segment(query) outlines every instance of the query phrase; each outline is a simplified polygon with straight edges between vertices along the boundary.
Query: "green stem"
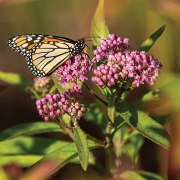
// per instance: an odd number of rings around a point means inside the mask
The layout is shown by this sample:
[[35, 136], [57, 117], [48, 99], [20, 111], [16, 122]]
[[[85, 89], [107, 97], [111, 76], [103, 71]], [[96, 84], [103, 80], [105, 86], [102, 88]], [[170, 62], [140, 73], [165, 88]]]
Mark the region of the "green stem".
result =
[[111, 134], [111, 141], [117, 131], [127, 122], [124, 121], [117, 127], [116, 128]]
[[87, 138], [92, 140], [93, 141], [98, 145], [99, 145], [103, 147], [105, 147], [105, 142], [103, 142], [97, 139], [90, 135], [86, 133]]
[[35, 91], [32, 87], [28, 87], [27, 89], [31, 94], [32, 92], [32, 96], [33, 94], [34, 96], [37, 100], [41, 98], [39, 94], [38, 94], [36, 90]]
[[105, 105], [107, 106], [107, 102], [106, 102], [102, 99], [90, 88], [89, 87], [86, 83], [83, 83], [85, 87], [89, 90], [89, 92], [93, 95], [100, 101]]
[[112, 122], [108, 119], [106, 130], [106, 145], [105, 149], [106, 161], [106, 170], [107, 176], [111, 175], [111, 159], [112, 147], [112, 143], [111, 139], [110, 134], [112, 127]]
[[73, 128], [68, 126], [64, 121], [63, 123], [63, 119], [62, 121], [60, 117], [54, 119], [59, 125], [60, 123], [61, 128], [63, 129], [65, 134], [69, 135], [69, 136], [73, 141], [74, 139], [74, 138], [72, 130]]

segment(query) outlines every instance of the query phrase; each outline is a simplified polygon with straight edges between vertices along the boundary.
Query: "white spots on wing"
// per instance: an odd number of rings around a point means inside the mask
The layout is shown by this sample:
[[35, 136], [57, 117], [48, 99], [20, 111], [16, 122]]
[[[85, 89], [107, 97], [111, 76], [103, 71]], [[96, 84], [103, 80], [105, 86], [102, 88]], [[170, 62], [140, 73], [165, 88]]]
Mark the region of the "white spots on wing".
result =
[[24, 48], [26, 48], [28, 45], [28, 43], [26, 43], [21, 46]]
[[27, 41], [32, 41], [32, 37], [29, 36], [27, 39]]
[[11, 40], [15, 41], [17, 38], [18, 37], [15, 37]]
[[38, 40], [34, 40], [34, 43], [38, 43], [40, 41]]

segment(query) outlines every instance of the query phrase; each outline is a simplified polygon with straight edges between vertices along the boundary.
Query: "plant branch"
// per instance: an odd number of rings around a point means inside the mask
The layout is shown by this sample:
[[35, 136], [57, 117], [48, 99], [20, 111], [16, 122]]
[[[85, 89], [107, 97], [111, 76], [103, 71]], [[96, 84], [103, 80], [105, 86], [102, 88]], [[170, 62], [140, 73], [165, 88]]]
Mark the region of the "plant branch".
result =
[[96, 143], [97, 144], [103, 147], [105, 147], [105, 142], [103, 142], [97, 139], [90, 135], [86, 133], [88, 139], [90, 139]]
[[107, 106], [107, 102], [106, 102], [102, 99], [90, 88], [89, 87], [86, 83], [83, 83], [85, 87], [89, 90], [89, 92], [93, 95], [106, 106]]

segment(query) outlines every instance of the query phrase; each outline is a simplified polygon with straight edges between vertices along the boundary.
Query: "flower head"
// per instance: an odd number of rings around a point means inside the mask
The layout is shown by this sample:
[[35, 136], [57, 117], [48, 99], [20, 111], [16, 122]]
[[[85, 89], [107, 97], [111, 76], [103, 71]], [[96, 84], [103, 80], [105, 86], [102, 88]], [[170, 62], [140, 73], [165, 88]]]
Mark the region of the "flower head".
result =
[[93, 62], [88, 59], [86, 55], [82, 54], [83, 55], [79, 55], [73, 56], [67, 61], [59, 67], [56, 71], [54, 75], [58, 77], [58, 82], [63, 84], [62, 85], [62, 86], [66, 86], [70, 82], [77, 86], [77, 79], [78, 79], [82, 82], [83, 82], [88, 79], [86, 75], [88, 71], [92, 69], [93, 63]]
[[155, 84], [156, 78], [159, 74], [162, 67], [162, 64], [156, 59], [152, 56], [148, 57], [146, 53], [142, 51], [142, 52], [135, 51], [129, 52], [130, 45], [128, 43], [128, 39], [123, 39], [115, 35], [109, 35], [110, 37], [102, 39], [101, 44], [94, 52], [96, 61], [100, 61], [103, 63], [94, 70], [95, 77], [92, 77], [92, 81], [96, 83], [99, 86], [104, 87], [106, 86], [110, 88], [115, 88], [120, 87], [126, 83], [130, 80], [132, 86], [137, 87], [145, 82], [151, 85]]
[[111, 34], [106, 38], [101, 39], [101, 43], [94, 52], [95, 56], [95, 58], [97, 62], [103, 59], [104, 58], [108, 57], [110, 55], [116, 54], [118, 52], [129, 52], [130, 46], [131, 45], [127, 42], [130, 41], [126, 38], [124, 39], [120, 37], [119, 36], [114, 34]]
[[78, 100], [78, 98], [82, 98], [82, 94], [81, 90], [67, 89], [65, 93], [63, 94], [47, 94], [46, 97], [36, 101], [36, 105], [40, 116], [41, 115], [44, 119], [46, 121], [48, 121], [66, 113], [71, 119], [75, 121], [79, 119], [81, 119], [80, 118], [85, 110], [85, 109], [84, 105], [79, 103]]
[[49, 87], [49, 83], [51, 80], [51, 78], [49, 77], [37, 77], [35, 78], [34, 79], [34, 84], [33, 85], [35, 90], [39, 92], [46, 92], [47, 91]]

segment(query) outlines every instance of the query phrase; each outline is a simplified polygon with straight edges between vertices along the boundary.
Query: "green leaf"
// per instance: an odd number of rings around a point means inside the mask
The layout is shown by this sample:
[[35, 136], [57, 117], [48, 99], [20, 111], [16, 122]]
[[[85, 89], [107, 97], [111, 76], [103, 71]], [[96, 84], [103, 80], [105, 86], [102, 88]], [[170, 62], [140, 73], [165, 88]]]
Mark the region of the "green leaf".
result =
[[41, 156], [51, 152], [72, 142], [67, 141], [62, 141], [55, 139], [44, 138], [34, 137], [25, 137], [21, 136], [16, 138], [0, 142], [0, 155], [25, 155], [30, 154], [41, 155]]
[[160, 124], [163, 125], [170, 121], [171, 120], [168, 115], [167, 116], [153, 117], [154, 120]]
[[138, 51], [141, 52], [139, 51], [143, 51], [148, 52], [149, 50], [156, 41], [161, 35], [165, 29], [166, 25], [164, 25], [160, 28], [147, 39], [141, 46]]
[[106, 117], [102, 110], [103, 107], [104, 109], [104, 105], [101, 104], [103, 103], [94, 103], [96, 104], [92, 103], [94, 104], [90, 104], [90, 110], [83, 115], [85, 116], [83, 116], [86, 120], [90, 121], [97, 126], [103, 131], [105, 131], [107, 119], [107, 115]]
[[49, 90], [48, 94], [51, 94], [55, 93], [57, 89], [55, 85], [53, 85]]
[[[137, 131], [131, 127], [126, 123], [116, 132], [113, 138], [113, 140], [115, 148], [116, 157], [121, 157], [119, 156], [127, 157], [129, 161], [129, 158], [133, 164], [137, 164], [136, 163], [138, 160], [139, 155], [139, 151], [144, 141], [144, 137]], [[121, 165], [123, 168], [123, 161]], [[123, 121], [125, 122], [124, 119]], [[120, 117], [119, 115], [118, 117]], [[120, 147], [122, 148], [119, 148]]]
[[2, 166], [10, 164], [13, 162], [17, 164], [22, 167], [29, 167], [33, 165], [41, 159], [43, 158], [43, 155], [34, 155], [29, 154], [25, 155], [12, 155], [0, 156], [1, 159], [0, 164]]
[[107, 109], [108, 117], [111, 121], [113, 123], [114, 123], [115, 115], [115, 101], [117, 94], [116, 93], [112, 93], [108, 99], [108, 105]]
[[[131, 159], [132, 163], [135, 164], [137, 163], [139, 155], [139, 151], [142, 146], [144, 142], [144, 138], [145, 139], [142, 135], [138, 133], [138, 134], [136, 133], [137, 131], [135, 130], [134, 130], [130, 133], [134, 134], [136, 134], [131, 137], [131, 134], [127, 134], [130, 135], [126, 138], [128, 139], [123, 139], [120, 141], [124, 142], [124, 143], [120, 149], [120, 153], [122, 157], [123, 155], [130, 158], [128, 159]], [[123, 126], [122, 130], [124, 128]], [[136, 132], [133, 132], [135, 131], [136, 131]]]
[[119, 116], [118, 115], [115, 119], [115, 122], [112, 124], [114, 129], [120, 128], [125, 122], [124, 119]]
[[123, 180], [163, 180], [163, 178], [158, 175], [156, 175], [156, 174], [143, 171], [126, 171], [124, 172], [120, 175], [120, 179]]
[[35, 98], [36, 99], [41, 99], [41, 97], [38, 92], [33, 88], [35, 87], [27, 87], [27, 91], [32, 94]]
[[25, 123], [13, 126], [1, 132], [0, 133], [0, 141], [1, 141], [14, 138], [19, 136], [26, 135], [35, 135], [44, 133], [49, 132], [62, 132], [62, 131], [61, 127], [57, 124], [52, 122], [36, 122], [32, 123]]
[[1, 162], [0, 160], [0, 165], [5, 165], [14, 162], [18, 164], [23, 167], [28, 167], [32, 165], [42, 158], [43, 158], [44, 155], [49, 153], [53, 151], [70, 143], [71, 142], [65, 141], [61, 141], [54, 139], [43, 138], [33, 137], [21, 137], [23, 136], [1, 142], [0, 143], [0, 156]]
[[160, 124], [153, 120], [153, 119], [143, 112], [138, 110], [133, 106], [129, 104], [125, 103], [119, 103], [117, 106], [117, 112], [119, 112], [119, 114], [129, 125], [135, 129], [144, 136], [154, 142], [169, 150], [170, 148], [170, 141], [169, 143], [170, 138], [168, 134], [165, 130]]
[[[97, 36], [101, 38], [107, 37], [109, 34], [108, 28], [105, 23], [104, 16], [104, 0], [99, 0], [99, 3], [95, 13], [92, 20], [91, 25], [91, 31], [92, 37], [97, 37]], [[97, 46], [100, 45], [100, 39], [98, 38], [93, 38], [93, 46]]]
[[65, 92], [65, 87], [64, 89], [60, 83], [58, 83], [58, 81], [57, 77], [52, 74], [51, 77], [57, 89], [60, 94]]
[[126, 123], [123, 118], [118, 115], [115, 119], [115, 122], [111, 125], [113, 125], [113, 129], [110, 131], [112, 132], [111, 135], [111, 140], [116, 133], [123, 125], [125, 123]]
[[23, 90], [27, 89], [25, 88], [32, 85], [32, 82], [23, 77], [18, 74], [14, 73], [10, 73], [0, 72], [0, 80], [4, 81], [13, 85], [15, 85], [22, 89]]
[[[55, 139], [44, 138], [34, 137], [21, 137], [23, 136], [1, 142], [0, 143], [0, 156], [1, 162], [0, 160], [0, 165], [5, 165], [14, 162], [18, 164], [23, 167], [27, 167], [31, 166], [38, 161], [45, 155], [54, 151], [66, 145], [72, 143], [68, 141], [62, 141]], [[99, 146], [95, 145], [93, 141], [88, 141], [89, 147], [94, 148]], [[89, 161], [90, 164], [94, 164], [94, 158], [91, 154]], [[78, 157], [74, 159], [73, 158], [71, 162], [79, 163], [79, 159]]]
[[73, 129], [75, 143], [76, 145], [79, 157], [80, 163], [83, 169], [86, 171], [88, 163], [89, 155], [89, 149], [88, 147], [86, 135], [84, 133], [79, 127]]
[[[55, 88], [56, 87], [59, 93], [62, 94], [66, 91], [65, 90], [69, 88], [72, 89], [73, 85], [74, 84], [69, 82], [67, 86], [63, 87], [61, 84], [61, 83], [58, 82], [58, 78], [54, 75], [52, 73], [51, 77], [55, 85], [55, 87], [53, 87], [50, 91], [54, 91], [55, 93]], [[77, 82], [81, 85], [82, 85], [82, 82], [80, 81]]]
[[[61, 168], [69, 162], [70, 162], [75, 158], [78, 156], [77, 148], [76, 147], [75, 143], [70, 143], [72, 144], [69, 144], [61, 148], [60, 148], [45, 156], [39, 161], [36, 164], [40, 163], [45, 161], [45, 162], [49, 160], [54, 160], [55, 162], [54, 167], [51, 169], [52, 170], [47, 172], [48, 175], [52, 174]], [[92, 141], [88, 140], [88, 144], [91, 149], [94, 148], [99, 147]]]
[[180, 79], [177, 79], [160, 88], [150, 92], [144, 95], [140, 98], [133, 102], [133, 105], [142, 109], [147, 112], [165, 105], [167, 105], [169, 104], [171, 111], [167, 112], [167, 113], [171, 113], [174, 111], [175, 111], [179, 110], [180, 106], [180, 92]]
[[138, 175], [139, 174], [148, 180], [164, 180], [162, 177], [156, 174], [151, 172], [141, 171], [137, 171]]
[[124, 172], [119, 176], [121, 180], [148, 180], [142, 177], [142, 176], [137, 173], [133, 171], [126, 171]]

